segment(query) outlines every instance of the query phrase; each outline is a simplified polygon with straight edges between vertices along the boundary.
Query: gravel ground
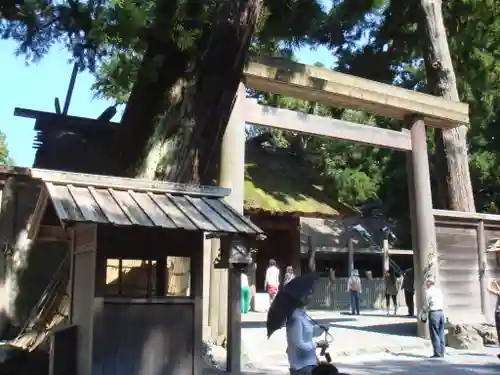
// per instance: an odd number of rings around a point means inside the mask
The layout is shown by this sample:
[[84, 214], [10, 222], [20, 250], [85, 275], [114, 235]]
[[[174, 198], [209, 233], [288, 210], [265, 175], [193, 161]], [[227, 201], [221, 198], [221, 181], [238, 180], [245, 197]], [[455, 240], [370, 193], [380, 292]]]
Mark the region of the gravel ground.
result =
[[[415, 320], [407, 317], [388, 317], [379, 311], [364, 312], [360, 317], [354, 317], [337, 312], [329, 312], [311, 311], [311, 316], [321, 324], [327, 324], [331, 327], [330, 332], [334, 338], [330, 351], [334, 362], [341, 372], [354, 375], [375, 374], [406, 374], [410, 375], [425, 374], [453, 375], [480, 374], [500, 374], [500, 361], [496, 356], [500, 349], [496, 348], [486, 348], [479, 352], [468, 352], [449, 349], [445, 359], [429, 359], [432, 352], [428, 341], [414, 337]], [[283, 374], [288, 372], [286, 357], [284, 353], [286, 345], [284, 330], [280, 330], [268, 340], [265, 334], [265, 313], [253, 313], [244, 317], [242, 327], [243, 348], [250, 359], [245, 372], [251, 374]]]

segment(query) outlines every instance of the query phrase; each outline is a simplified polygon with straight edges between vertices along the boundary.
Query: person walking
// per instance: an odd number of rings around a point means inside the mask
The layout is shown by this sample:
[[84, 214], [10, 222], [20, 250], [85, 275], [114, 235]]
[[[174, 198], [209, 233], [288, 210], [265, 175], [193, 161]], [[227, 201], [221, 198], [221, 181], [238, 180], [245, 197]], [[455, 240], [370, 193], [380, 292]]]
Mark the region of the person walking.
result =
[[398, 306], [397, 305], [398, 281], [395, 273], [392, 268], [387, 270], [384, 277], [385, 289], [386, 311], [387, 315], [390, 315], [390, 303], [392, 299], [394, 315], [396, 315]]
[[[493, 279], [490, 283], [488, 290], [489, 292], [497, 297], [494, 316], [495, 316], [495, 324], [498, 338], [499, 346], [500, 344], [500, 287], [496, 279]], [[500, 353], [496, 356], [500, 359]]]
[[414, 273], [412, 268], [409, 268], [404, 274], [403, 284], [402, 287], [404, 291], [405, 298], [405, 302], [407, 306], [408, 310], [408, 316], [413, 317], [415, 312], [414, 311], [414, 296], [415, 292], [414, 283]]
[[241, 297], [240, 304], [241, 304], [240, 308], [241, 314], [247, 314], [250, 310], [250, 305], [251, 295], [248, 276], [245, 272], [241, 272]]
[[326, 329], [314, 323], [307, 314], [305, 307], [308, 303], [308, 297], [298, 302], [298, 307], [294, 310], [291, 316], [286, 323], [286, 331], [287, 347], [286, 351], [288, 359], [290, 375], [312, 375], [313, 370], [317, 364], [316, 348], [327, 348], [328, 344], [325, 340], [315, 341], [314, 338], [320, 336]]
[[273, 301], [279, 289], [280, 280], [279, 279], [280, 275], [279, 274], [279, 270], [274, 259], [270, 259], [268, 269], [267, 267], [265, 278], [264, 287], [268, 294], [270, 303]]
[[433, 277], [428, 277], [425, 281], [425, 289], [426, 287], [423, 313], [427, 315], [428, 324], [429, 324], [430, 337], [433, 348], [433, 356], [430, 358], [443, 358], [445, 354], [445, 338], [444, 329], [445, 325], [444, 302], [442, 291], [435, 285], [435, 281]]
[[355, 268], [348, 280], [347, 285], [347, 292], [349, 293], [351, 310], [352, 315], [360, 315], [360, 296], [362, 287], [361, 282], [359, 275], [359, 271]]
[[285, 285], [289, 282], [295, 278], [294, 271], [292, 266], [287, 266], [286, 269], [284, 277], [283, 285]]

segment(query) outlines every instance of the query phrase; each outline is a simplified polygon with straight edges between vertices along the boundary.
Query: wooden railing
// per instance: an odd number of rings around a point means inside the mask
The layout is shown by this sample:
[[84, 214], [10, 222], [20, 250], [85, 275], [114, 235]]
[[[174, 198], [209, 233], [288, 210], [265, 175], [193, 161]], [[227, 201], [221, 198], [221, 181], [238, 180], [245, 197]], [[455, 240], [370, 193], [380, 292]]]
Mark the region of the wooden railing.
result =
[[[349, 309], [349, 294], [346, 292], [347, 288], [347, 278], [338, 278], [334, 280], [325, 277], [320, 279], [316, 284], [315, 288], [315, 292], [308, 307], [312, 309], [340, 310]], [[378, 309], [385, 308], [385, 298], [384, 283], [383, 279], [362, 279], [362, 292], [360, 301], [362, 309]], [[404, 292], [400, 291], [398, 298], [398, 305], [402, 307], [406, 307], [404, 296]]]

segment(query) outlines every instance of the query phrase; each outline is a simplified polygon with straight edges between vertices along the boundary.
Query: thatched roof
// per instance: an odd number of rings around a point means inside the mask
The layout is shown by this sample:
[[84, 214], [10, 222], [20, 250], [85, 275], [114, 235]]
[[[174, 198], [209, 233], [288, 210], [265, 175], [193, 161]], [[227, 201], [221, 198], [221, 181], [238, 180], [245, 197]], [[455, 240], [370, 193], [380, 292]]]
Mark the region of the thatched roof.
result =
[[323, 189], [323, 182], [320, 172], [309, 161], [291, 153], [289, 149], [262, 144], [248, 140], [246, 148], [245, 193], [244, 205], [246, 213], [253, 213], [262, 212], [274, 214], [291, 214], [299, 216], [335, 217], [353, 214], [352, 209], [340, 203], [325, 193]]
[[[308, 161], [291, 154], [288, 149], [262, 146], [257, 140], [251, 140], [247, 142], [245, 185], [245, 209], [247, 213], [263, 212], [275, 214], [293, 214], [299, 216], [324, 217], [335, 217], [353, 214], [352, 209], [338, 202], [323, 191], [323, 183], [319, 171]], [[62, 116], [52, 113], [20, 109], [16, 109], [16, 115], [37, 119], [35, 129], [38, 133], [35, 142], [37, 150], [34, 167], [54, 169], [73, 172], [82, 172], [94, 174], [111, 174], [108, 169], [113, 170], [110, 158], [106, 151], [110, 148], [111, 136], [116, 128], [115, 124], [92, 119], [69, 116]], [[82, 152], [91, 157], [81, 159]]]

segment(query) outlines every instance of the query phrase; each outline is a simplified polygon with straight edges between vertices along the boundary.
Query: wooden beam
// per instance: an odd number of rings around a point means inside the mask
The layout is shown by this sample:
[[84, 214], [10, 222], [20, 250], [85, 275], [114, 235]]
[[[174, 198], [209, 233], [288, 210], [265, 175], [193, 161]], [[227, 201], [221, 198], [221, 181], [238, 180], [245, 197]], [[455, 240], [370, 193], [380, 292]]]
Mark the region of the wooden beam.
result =
[[43, 217], [48, 203], [49, 197], [46, 189], [43, 187], [40, 191], [36, 205], [34, 210], [30, 218], [30, 223], [28, 231], [28, 239], [34, 239], [37, 237]]
[[64, 242], [69, 241], [70, 237], [62, 227], [58, 226], [45, 225], [41, 225], [39, 228], [38, 235], [36, 239], [37, 241], [46, 242], [58, 242], [56, 241]]
[[469, 212], [465, 212], [446, 210], [442, 210], [434, 209], [432, 214], [436, 217], [444, 217], [460, 219], [475, 221], [485, 221], [500, 222], [500, 215], [496, 214], [477, 213]]
[[35, 124], [34, 130], [44, 130], [45, 126], [49, 126], [53, 129], [85, 128], [89, 130], [106, 130], [119, 125], [118, 123], [111, 122], [103, 120], [89, 118], [69, 115], [59, 114], [51, 112], [41, 111], [16, 107], [14, 110], [14, 116], [33, 119], [37, 120]]
[[388, 251], [389, 255], [413, 255], [414, 251], [413, 250], [401, 249], [389, 249]]
[[310, 115], [285, 109], [271, 107], [257, 104], [254, 100], [248, 99], [246, 119], [246, 123], [284, 129], [302, 133], [325, 136], [332, 138], [355, 142], [370, 145], [404, 151], [411, 151], [411, 137], [406, 133], [341, 120], [314, 115]]
[[487, 293], [488, 285], [486, 275], [487, 265], [487, 261], [486, 254], [487, 250], [486, 237], [484, 222], [481, 220], [476, 230], [477, 238], [478, 265], [479, 273], [480, 290], [481, 302], [481, 308], [483, 316], [489, 316], [488, 305], [488, 291]]
[[165, 181], [150, 180], [146, 180], [99, 175], [66, 172], [62, 171], [32, 168], [31, 175], [34, 179], [39, 179], [46, 183], [90, 187], [111, 188], [117, 190], [129, 190], [149, 192], [169, 193], [177, 193], [182, 192], [190, 195], [197, 196], [201, 195], [203, 196], [224, 197], [230, 194], [231, 190], [222, 187], [192, 185]]
[[428, 126], [440, 128], [450, 128], [469, 124], [469, 115], [468, 104], [450, 101], [442, 98], [396, 87], [318, 67], [301, 64], [285, 59], [278, 58], [260, 57], [252, 60], [247, 66], [244, 73], [247, 87], [257, 90], [349, 109], [362, 110], [382, 116], [403, 120], [410, 116], [418, 114], [425, 120]]

